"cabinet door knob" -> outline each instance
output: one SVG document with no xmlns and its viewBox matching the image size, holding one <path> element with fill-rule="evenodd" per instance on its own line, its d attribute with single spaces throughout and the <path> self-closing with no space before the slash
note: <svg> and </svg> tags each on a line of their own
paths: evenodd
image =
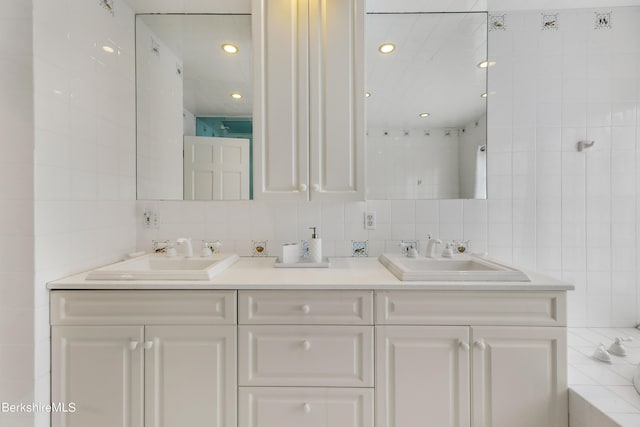
<svg viewBox="0 0 640 427">
<path fill-rule="evenodd" d="M 464 341 L 460 340 L 458 342 L 460 348 L 461 348 L 466 351 L 468 351 L 470 348 L 470 344 Z"/>
<path fill-rule="evenodd" d="M 313 184 L 312 187 L 312 191 L 317 192 L 319 192 L 321 188 L 319 184 Z"/>
<path fill-rule="evenodd" d="M 301 309 L 304 314 L 306 314 L 310 313 L 311 309 L 311 307 L 307 304 L 303 304 L 305 305 L 302 305 Z"/>
<path fill-rule="evenodd" d="M 305 184 L 300 184 L 299 187 L 299 191 L 303 192 L 307 191 L 308 186 Z"/>
<path fill-rule="evenodd" d="M 151 349 L 153 346 L 153 341 L 146 341 L 144 344 L 144 348 L 147 349 Z"/>
<path fill-rule="evenodd" d="M 303 343 L 303 349 L 307 351 L 311 349 L 311 345 L 310 341 L 306 340 L 304 340 Z"/>
<path fill-rule="evenodd" d="M 485 340 L 477 340 L 479 341 L 475 341 L 474 345 L 482 351 L 483 351 L 486 349 L 486 345 L 484 341 Z"/>
<path fill-rule="evenodd" d="M 138 342 L 136 341 L 130 341 L 128 345 L 129 349 L 131 350 L 135 350 L 137 348 L 138 344 Z"/>
<path fill-rule="evenodd" d="M 303 408 L 304 412 L 307 413 L 307 414 L 311 412 L 311 407 L 309 403 L 304 403 Z"/>
</svg>

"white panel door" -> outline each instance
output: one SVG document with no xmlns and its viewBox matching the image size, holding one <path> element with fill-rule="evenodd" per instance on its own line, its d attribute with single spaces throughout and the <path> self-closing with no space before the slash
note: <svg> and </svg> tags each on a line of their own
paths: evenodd
<svg viewBox="0 0 640 427">
<path fill-rule="evenodd" d="M 319 388 L 261 387 L 257 388 L 247 387 L 241 387 L 239 392 L 240 398 L 240 404 L 239 427 L 373 427 L 373 388 Z"/>
<path fill-rule="evenodd" d="M 423 326 L 376 326 L 376 427 L 468 427 L 470 423 L 470 372 L 469 327 Z"/>
<path fill-rule="evenodd" d="M 145 363 L 145 393 L 146 405 L 145 409 L 146 427 L 181 427 L 196 426 L 221 427 L 236 426 L 236 326 L 190 325 L 188 326 L 146 326 L 145 331 L 147 347 Z"/>
<path fill-rule="evenodd" d="M 52 427 L 143 427 L 143 399 L 144 351 L 142 346 L 143 326 L 53 326 L 52 331 L 52 346 L 51 363 L 52 369 L 51 400 L 55 403 L 75 403 L 76 411 L 72 413 L 52 412 Z"/>
<path fill-rule="evenodd" d="M 364 200 L 365 172 L 364 75 L 364 0 L 309 0 L 309 5 L 310 121 L 310 199 L 315 200 Z"/>
<path fill-rule="evenodd" d="M 566 352 L 567 342 L 565 328 L 541 327 L 472 327 L 473 345 L 473 390 L 472 395 L 473 427 L 564 427 L 568 425 L 567 405 L 568 395 L 566 379 L 567 356 Z"/>
<path fill-rule="evenodd" d="M 248 139 L 236 138 L 202 137 L 184 136 L 184 200 L 248 200 L 250 183 L 250 144 Z"/>
<path fill-rule="evenodd" d="M 254 49 L 255 91 L 254 118 L 254 198 L 259 199 L 289 199 L 308 200 L 309 175 L 308 73 L 308 0 L 253 0 L 253 32 L 256 45 Z"/>
</svg>

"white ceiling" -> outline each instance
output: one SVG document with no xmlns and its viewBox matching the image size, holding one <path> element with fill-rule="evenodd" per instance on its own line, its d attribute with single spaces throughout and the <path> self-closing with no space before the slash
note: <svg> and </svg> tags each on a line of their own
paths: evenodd
<svg viewBox="0 0 640 427">
<path fill-rule="evenodd" d="M 470 14 L 427 14 L 367 15 L 366 53 L 367 57 L 367 90 L 374 94 L 366 100 L 368 127 L 420 128 L 449 127 L 461 127 L 480 116 L 484 110 L 484 99 L 479 97 L 484 91 L 484 71 L 477 68 L 476 64 L 484 59 L 486 46 L 486 26 L 484 13 Z M 184 107 L 197 116 L 252 116 L 252 74 L 251 17 L 246 15 L 139 15 L 154 33 L 183 61 Z M 378 53 L 377 48 L 384 41 L 393 41 L 397 46 L 396 52 L 385 56 Z M 239 45 L 240 51 L 237 55 L 224 54 L 220 47 L 225 41 Z M 228 94 L 236 91 L 244 94 L 241 101 L 232 100 Z M 433 114 L 428 119 L 421 119 L 416 116 L 425 111 Z"/>
<path fill-rule="evenodd" d="M 252 116 L 252 57 L 251 32 L 251 16 L 245 15 L 138 15 L 137 19 L 142 19 L 163 43 L 183 61 L 184 101 L 184 108 L 197 116 Z M 224 53 L 220 47 L 224 43 L 232 43 L 239 47 L 239 53 L 232 55 Z M 234 100 L 229 95 L 234 92 L 240 92 L 244 97 L 240 100 Z"/>
<path fill-rule="evenodd" d="M 478 68 L 477 64 L 486 59 L 486 42 L 487 36 L 486 13 L 438 13 L 434 14 L 368 14 L 366 25 L 366 90 L 373 94 L 366 100 L 367 126 L 379 128 L 460 128 L 477 119 L 484 114 L 486 102 L 481 96 L 485 91 L 486 70 Z M 378 53 L 378 46 L 384 42 L 393 42 L 397 47 L 393 53 L 385 55 Z M 422 112 L 431 113 L 428 118 L 417 117 Z"/>
</svg>

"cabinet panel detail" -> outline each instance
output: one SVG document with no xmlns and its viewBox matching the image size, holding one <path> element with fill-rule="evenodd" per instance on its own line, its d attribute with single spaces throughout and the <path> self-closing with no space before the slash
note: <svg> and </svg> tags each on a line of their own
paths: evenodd
<svg viewBox="0 0 640 427">
<path fill-rule="evenodd" d="M 239 427 L 312 427 L 319 426 L 346 427 L 373 427 L 373 389 L 354 389 L 346 388 L 342 389 L 304 388 L 285 388 L 263 387 L 257 388 L 241 387 L 239 393 L 240 404 L 239 419 Z"/>
<path fill-rule="evenodd" d="M 148 426 L 200 425 L 206 419 L 208 426 L 215 427 L 235 426 L 236 422 L 236 327 L 232 326 L 190 325 L 192 326 L 149 326 L 145 328 L 145 342 L 152 344 L 146 352 L 145 362 L 146 378 L 145 387 L 146 399 L 145 416 Z"/>
<path fill-rule="evenodd" d="M 376 295 L 376 324 L 466 325 L 501 325 L 566 326 L 566 296 L 562 292 L 450 292 L 388 291 L 378 291 Z"/>
<path fill-rule="evenodd" d="M 310 196 L 314 199 L 364 199 L 364 93 L 364 27 L 362 18 L 364 14 L 364 0 L 309 0 L 309 31 L 310 91 L 311 95 L 310 114 L 310 170 L 311 182 L 319 186 Z"/>
<path fill-rule="evenodd" d="M 567 427 L 567 347 L 566 330 L 561 328 L 509 327 L 472 327 L 473 351 L 473 378 L 472 407 L 474 427 L 510 427 L 516 425 L 523 427 L 537 427 L 542 425 L 552 427 Z"/>
<path fill-rule="evenodd" d="M 254 61 L 256 92 L 256 99 L 254 115 L 254 168 L 256 188 L 255 198 L 272 197 L 298 198 L 304 200 L 308 199 L 309 131 L 308 121 L 309 107 L 308 68 L 308 5 L 306 1 L 290 0 L 253 0 L 254 16 L 254 32 L 257 43 L 254 50 Z"/>
<path fill-rule="evenodd" d="M 239 326 L 239 386 L 322 386 L 373 387 L 373 327 L 359 326 Z"/>
<path fill-rule="evenodd" d="M 470 362 L 469 327 L 413 326 L 377 326 L 376 331 L 376 427 L 417 427 L 425 425 L 459 427 L 468 427 L 470 423 Z"/>
<path fill-rule="evenodd" d="M 277 291 L 239 291 L 239 324 L 340 324 L 344 325 L 355 324 L 373 324 L 373 299 L 372 292 L 328 291 L 289 291 L 285 292 Z"/>
<path fill-rule="evenodd" d="M 52 325 L 147 324 L 236 324 L 236 306 L 235 291 L 144 291 L 92 291 L 52 291 L 51 296 L 51 321 Z"/>
<path fill-rule="evenodd" d="M 53 427 L 112 427 L 116 426 L 143 427 L 143 363 L 144 351 L 142 347 L 144 329 L 140 326 L 54 326 L 52 330 L 51 372 L 52 376 L 51 393 L 52 402 L 75 403 L 76 412 L 53 412 L 51 418 Z"/>
</svg>

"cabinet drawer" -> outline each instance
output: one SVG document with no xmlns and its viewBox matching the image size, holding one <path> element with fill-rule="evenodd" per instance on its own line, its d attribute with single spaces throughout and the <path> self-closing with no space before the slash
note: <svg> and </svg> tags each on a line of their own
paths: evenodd
<svg viewBox="0 0 640 427">
<path fill-rule="evenodd" d="M 51 291 L 51 325 L 106 325 L 129 324 L 236 324 L 236 308 L 235 291 L 95 291 Z"/>
<path fill-rule="evenodd" d="M 376 296 L 376 324 L 453 325 L 491 325 L 566 326 L 566 295 L 562 292 L 472 292 L 404 291 L 377 291 Z"/>
<path fill-rule="evenodd" d="M 241 387 L 239 391 L 240 404 L 239 419 L 239 427 L 290 427 L 313 426 L 368 427 L 373 427 L 373 389 L 331 388 L 281 388 L 267 387 L 253 388 Z"/>
<path fill-rule="evenodd" d="M 316 324 L 371 325 L 373 320 L 373 299 L 372 292 L 336 291 L 239 291 L 239 324 Z"/>
<path fill-rule="evenodd" d="M 245 386 L 320 386 L 369 387 L 373 386 L 373 327 L 369 326 L 239 326 L 239 384 Z"/>
</svg>

